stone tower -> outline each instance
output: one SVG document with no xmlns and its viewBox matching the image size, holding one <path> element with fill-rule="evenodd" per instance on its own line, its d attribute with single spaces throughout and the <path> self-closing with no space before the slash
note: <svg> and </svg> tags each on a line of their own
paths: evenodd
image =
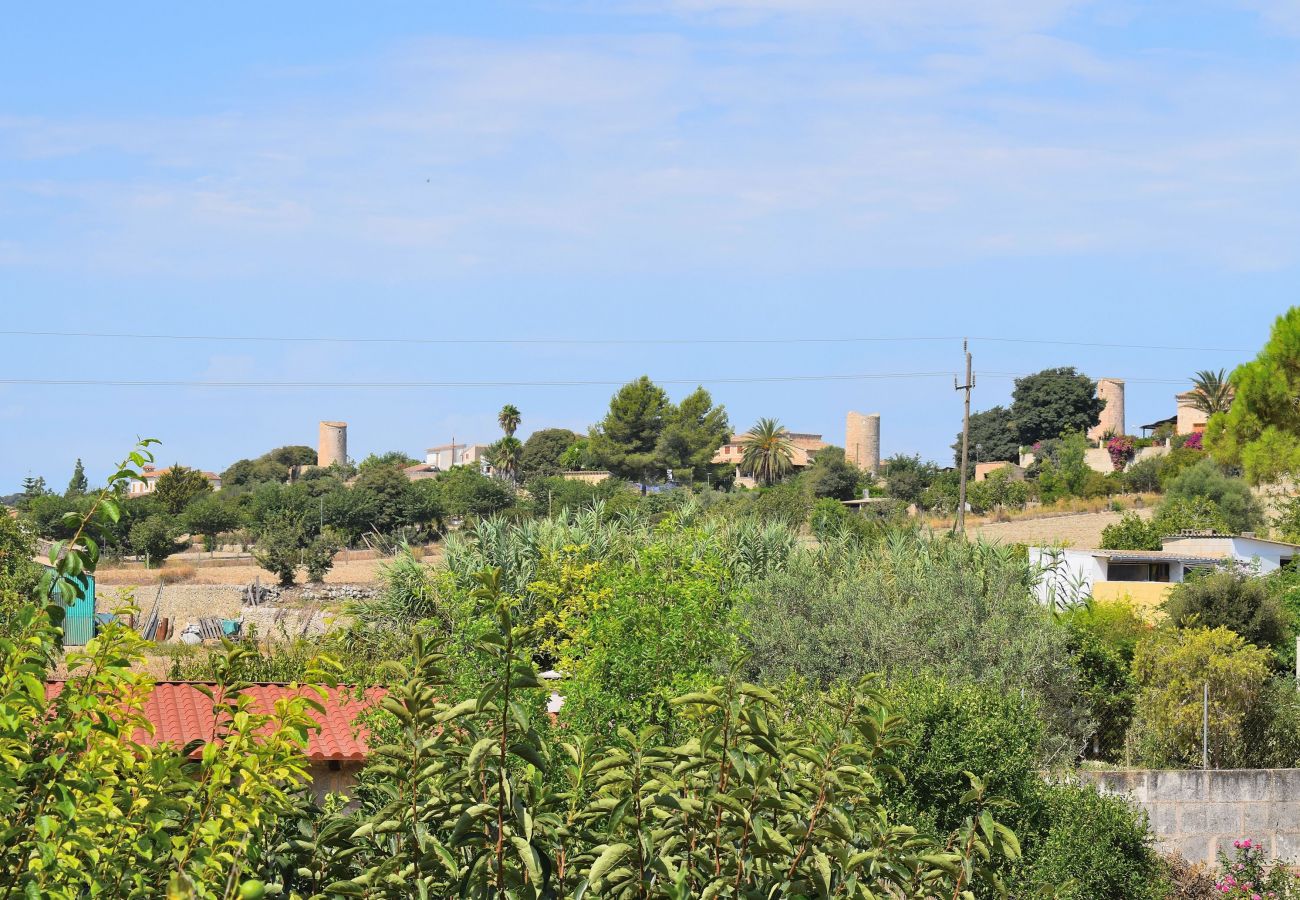
<svg viewBox="0 0 1300 900">
<path fill-rule="evenodd" d="M 1108 378 L 1100 378 L 1097 383 L 1096 396 L 1106 402 L 1100 414 L 1099 423 L 1086 433 L 1091 440 L 1098 440 L 1109 431 L 1119 435 L 1126 434 L 1125 419 L 1125 383 L 1122 379 Z"/>
<path fill-rule="evenodd" d="M 345 465 L 347 461 L 347 424 L 343 422 L 335 422 L 321 421 L 319 427 L 318 459 L 316 464 L 321 467 L 327 467 L 335 463 Z"/>
<path fill-rule="evenodd" d="M 846 428 L 845 451 L 847 461 L 874 475 L 880 471 L 880 417 L 879 413 L 867 414 L 851 411 L 846 416 Z"/>
</svg>

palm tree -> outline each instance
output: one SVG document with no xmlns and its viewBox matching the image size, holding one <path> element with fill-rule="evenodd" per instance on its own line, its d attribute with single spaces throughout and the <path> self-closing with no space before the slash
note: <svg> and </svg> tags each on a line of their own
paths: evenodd
<svg viewBox="0 0 1300 900">
<path fill-rule="evenodd" d="M 513 404 L 506 404 L 501 409 L 498 416 L 498 422 L 506 437 L 512 439 L 521 422 L 521 414 L 519 409 Z"/>
<path fill-rule="evenodd" d="M 1194 374 L 1191 402 L 1197 409 L 1209 415 L 1228 411 L 1233 398 L 1233 390 L 1223 368 L 1215 372 L 1205 369 Z"/>
<path fill-rule="evenodd" d="M 500 475 L 513 481 L 519 468 L 523 446 L 519 440 L 511 435 L 507 435 L 496 442 L 489 449 L 488 460 Z"/>
<path fill-rule="evenodd" d="M 741 471 L 754 476 L 767 487 L 771 485 L 793 468 L 793 446 L 788 438 L 788 433 L 775 419 L 761 418 L 740 440 L 742 450 Z"/>
</svg>

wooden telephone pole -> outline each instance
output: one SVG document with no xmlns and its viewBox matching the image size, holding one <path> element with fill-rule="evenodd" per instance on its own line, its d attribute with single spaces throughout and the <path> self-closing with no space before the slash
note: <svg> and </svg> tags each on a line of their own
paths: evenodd
<svg viewBox="0 0 1300 900">
<path fill-rule="evenodd" d="M 955 528 L 957 534 L 964 534 L 967 499 L 967 477 L 969 453 L 969 430 L 971 391 L 976 384 L 972 371 L 972 356 L 968 349 L 968 342 L 963 340 L 963 351 L 965 358 L 965 383 L 959 385 L 954 378 L 954 390 L 965 391 L 961 452 L 961 464 L 959 486 L 959 500 Z"/>
</svg>

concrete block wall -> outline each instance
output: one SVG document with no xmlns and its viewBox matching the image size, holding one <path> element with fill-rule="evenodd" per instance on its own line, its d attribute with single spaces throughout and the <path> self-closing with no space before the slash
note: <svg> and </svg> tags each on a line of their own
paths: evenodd
<svg viewBox="0 0 1300 900">
<path fill-rule="evenodd" d="M 1082 772 L 1079 776 L 1082 783 L 1095 785 L 1104 793 L 1126 795 L 1147 813 L 1159 846 L 1165 852 L 1179 852 L 1191 862 L 1216 863 L 1220 851 L 1232 855 L 1232 841 L 1248 837 L 1262 845 L 1266 856 L 1300 866 L 1300 769 L 1254 770 L 1134 770 L 1107 772 Z"/>
</svg>

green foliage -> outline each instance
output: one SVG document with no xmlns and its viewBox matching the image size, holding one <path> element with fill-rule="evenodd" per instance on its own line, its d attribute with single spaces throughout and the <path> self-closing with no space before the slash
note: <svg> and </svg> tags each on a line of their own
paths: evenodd
<svg viewBox="0 0 1300 900">
<path fill-rule="evenodd" d="M 304 561 L 304 552 L 311 538 L 301 519 L 286 512 L 266 521 L 260 529 L 253 555 L 259 566 L 276 576 L 280 586 L 289 587 L 294 584 L 297 570 Z"/>
<path fill-rule="evenodd" d="M 565 464 L 564 457 L 567 450 L 580 440 L 579 435 L 567 429 L 559 428 L 550 428 L 536 431 L 524 442 L 520 458 L 520 477 L 527 482 L 538 477 L 554 476 L 572 467 Z"/>
<path fill-rule="evenodd" d="M 505 404 L 498 413 L 498 423 L 506 437 L 513 438 L 515 433 L 522 421 L 522 416 L 520 410 L 514 404 Z"/>
<path fill-rule="evenodd" d="M 130 548 L 150 566 L 160 565 L 169 556 L 184 548 L 177 541 L 180 531 L 175 520 L 164 513 L 155 513 L 131 526 L 128 540 Z"/>
<path fill-rule="evenodd" d="M 971 414 L 969 422 L 969 459 L 971 463 L 1001 461 L 1018 462 L 1021 442 L 1010 410 L 1000 405 L 987 410 Z M 954 452 L 954 465 L 960 468 L 962 436 L 960 431 L 952 447 Z"/>
<path fill-rule="evenodd" d="M 311 856 L 336 860 L 330 871 L 312 873 L 331 892 L 375 897 L 450 896 L 525 898 L 593 896 L 677 900 L 703 896 L 967 896 L 1000 889 L 994 867 L 1020 855 L 1014 833 L 991 816 L 996 807 L 979 778 L 969 779 L 960 826 L 943 840 L 927 840 L 889 819 L 880 801 L 881 784 L 893 775 L 883 756 L 897 744 L 896 723 L 869 684 L 827 700 L 821 716 L 791 720 L 783 716 L 781 698 L 757 686 L 733 682 L 684 695 L 674 702 L 693 723 L 688 741 L 665 745 L 654 728 L 618 731 L 618 744 L 555 743 L 537 711 L 545 691 L 523 648 L 535 642 L 529 626 L 516 623 L 495 571 L 481 574 L 474 596 L 498 624 L 474 645 L 490 678 L 477 698 L 458 703 L 445 698 L 450 686 L 440 648 L 418 644 L 411 665 L 403 670 L 382 706 L 396 722 L 392 741 L 377 750 L 375 802 L 330 833 L 330 853 Z"/>
<path fill-rule="evenodd" d="M 357 470 L 360 475 L 376 469 L 395 469 L 400 470 L 420 462 L 418 459 L 412 457 L 404 451 L 394 450 L 378 454 L 371 453 L 357 465 Z"/>
<path fill-rule="evenodd" d="M 470 466 L 455 466 L 438 476 L 436 480 L 439 498 L 447 515 L 463 517 L 475 516 L 480 517 L 491 515 L 509 507 L 514 499 L 510 488 L 500 480 L 483 475 L 477 468 Z"/>
<path fill-rule="evenodd" d="M 955 684 L 971 682 L 993 686 L 1022 685 L 1028 698 L 1042 710 L 1049 737 L 1043 759 L 1073 759 L 1092 730 L 1064 633 L 1030 591 L 1025 561 L 1008 547 L 899 532 L 859 552 L 818 560 L 799 559 L 749 588 L 751 596 L 741 610 L 746 621 L 747 674 L 765 683 L 778 683 L 794 674 L 821 686 L 873 672 L 935 672 Z"/>
<path fill-rule="evenodd" d="M 1232 769 L 1249 759 L 1249 749 L 1244 744 L 1244 724 L 1267 679 L 1270 668 L 1268 651 L 1254 647 L 1225 627 L 1163 630 L 1138 645 L 1132 668 L 1139 688 L 1133 732 L 1130 739 L 1141 762 L 1154 767 L 1187 767 L 1201 764 L 1203 685 L 1209 684 L 1209 745 L 1211 766 Z"/>
<path fill-rule="evenodd" d="M 685 483 L 701 480 L 704 475 L 715 470 L 712 460 L 716 452 L 731 437 L 731 427 L 725 407 L 714 404 L 710 393 L 702 387 L 698 388 L 667 412 L 663 429 L 656 442 L 656 453 L 662 466 L 673 470 L 675 480 Z"/>
<path fill-rule="evenodd" d="M 316 465 L 317 453 L 315 449 L 301 444 L 277 448 L 255 459 L 243 459 L 234 463 L 221 474 L 223 490 L 238 487 L 247 487 L 266 482 L 283 483 L 289 479 L 291 471 L 295 467 Z"/>
<path fill-rule="evenodd" d="M 1013 478 L 1010 471 L 1003 469 L 992 472 L 982 481 L 970 483 L 968 487 L 968 502 L 975 513 L 982 513 L 1001 508 L 1023 509 L 1030 498 L 1030 486 L 1022 479 Z"/>
<path fill-rule="evenodd" d="M 77 458 L 72 476 L 65 492 L 65 496 L 70 497 L 79 497 L 85 494 L 89 487 L 83 464 L 81 459 Z"/>
<path fill-rule="evenodd" d="M 779 481 L 792 470 L 794 449 L 787 432 L 774 418 L 760 418 L 750 430 L 739 439 L 742 455 L 739 470 L 742 474 L 751 475 L 763 486 L 769 487 Z"/>
<path fill-rule="evenodd" d="M 14 621 L 20 609 L 31 600 L 41 579 L 41 567 L 31 560 L 35 553 L 35 543 L 31 534 L 24 526 L 8 515 L 0 514 L 0 635 L 12 634 Z"/>
<path fill-rule="evenodd" d="M 1035 374 L 1016 379 L 1010 415 L 1019 441 L 1022 445 L 1029 445 L 1066 434 L 1083 433 L 1098 423 L 1105 402 L 1096 396 L 1096 383 L 1072 367 L 1064 367 L 1043 370 Z"/>
<path fill-rule="evenodd" d="M 224 897 L 257 862 L 254 851 L 277 817 L 291 810 L 290 794 L 306 782 L 305 734 L 313 701 L 305 697 L 283 702 L 270 716 L 253 712 L 238 683 L 220 676 L 213 690 L 213 715 L 218 739 L 191 758 L 171 746 L 149 747 L 132 736 L 149 725 L 143 711 L 151 686 L 141 671 L 143 640 L 125 626 L 110 623 L 80 651 L 67 655 L 68 678 L 56 699 L 47 698 L 43 683 L 61 645 L 60 608 L 31 604 L 18 608 L 0 642 L 0 821 L 0 896 L 69 898 L 89 896 L 151 896 Z M 141 480 L 140 467 L 153 461 L 148 440 L 142 441 L 77 517 L 70 540 L 51 549 L 51 566 L 36 595 L 81 596 L 84 573 L 94 572 L 104 534 L 121 516 L 121 498 L 128 482 Z M 232 648 L 219 672 L 228 673 L 241 651 Z"/>
<path fill-rule="evenodd" d="M 862 489 L 867 481 L 867 475 L 859 468 L 846 460 L 844 449 L 837 447 L 826 447 L 818 451 L 812 463 L 801 476 L 806 482 L 813 496 L 817 498 L 831 498 L 835 500 L 850 500 L 860 497 Z"/>
<path fill-rule="evenodd" d="M 919 455 L 908 456 L 904 454 L 897 454 L 884 461 L 883 468 L 888 494 L 906 504 L 921 503 L 923 495 L 939 475 L 938 467 L 932 462 L 922 463 Z"/>
<path fill-rule="evenodd" d="M 211 486 L 201 471 L 174 464 L 158 477 L 154 494 L 167 513 L 173 516 L 181 514 L 192 500 L 199 496 L 213 491 Z"/>
<path fill-rule="evenodd" d="M 567 619 L 571 635 L 561 648 L 558 669 L 566 674 L 564 693 L 566 701 L 560 717 L 585 734 L 603 734 L 608 740 L 619 725 L 639 729 L 649 724 L 661 728 L 666 738 L 674 739 L 676 715 L 671 698 L 706 686 L 735 662 L 740 652 L 732 612 L 736 596 L 729 587 L 721 558 L 692 558 L 692 548 L 683 541 L 653 543 L 624 565 L 606 568 L 592 587 L 603 600 L 584 614 Z"/>
<path fill-rule="evenodd" d="M 1207 497 L 1187 497 L 1171 496 L 1165 498 L 1152 518 L 1144 519 L 1136 513 L 1125 513 L 1119 522 L 1103 528 L 1101 545 L 1103 549 L 1162 550 L 1164 538 L 1185 531 L 1202 531 L 1229 532 L 1231 528 L 1217 505 Z"/>
<path fill-rule="evenodd" d="M 1291 633 L 1287 616 L 1263 579 L 1234 571 L 1220 571 L 1195 577 L 1173 587 L 1163 606 L 1169 621 L 1177 627 L 1227 628 L 1256 646 L 1274 648 L 1282 647 Z"/>
<path fill-rule="evenodd" d="M 588 450 L 599 466 L 626 480 L 645 481 L 658 470 L 657 444 L 671 409 L 671 404 L 666 393 L 646 376 L 624 385 L 611 399 L 609 411 L 601 422 L 593 428 L 589 440 Z"/>
<path fill-rule="evenodd" d="M 196 497 L 187 507 L 181 519 L 184 526 L 191 534 L 202 535 L 205 540 L 205 547 L 209 550 L 215 549 L 216 537 L 221 534 L 238 528 L 242 522 L 237 507 L 217 493 Z"/>
<path fill-rule="evenodd" d="M 498 474 L 513 482 L 518 472 L 524 444 L 512 435 L 507 435 L 494 442 L 488 449 L 487 459 Z"/>
<path fill-rule="evenodd" d="M 1040 802 L 1040 815 L 1047 823 L 1042 832 L 1031 837 L 1033 850 L 1023 878 L 1029 896 L 1049 896 L 1063 900 L 1168 900 L 1162 862 L 1156 852 L 1144 814 L 1134 809 L 1123 797 L 1101 795 L 1094 787 L 1059 784 L 1044 788 Z"/>
<path fill-rule="evenodd" d="M 1091 477 L 1096 474 L 1085 462 L 1088 441 L 1082 431 L 1063 435 L 1060 440 L 1044 446 L 1041 458 L 1035 460 L 1038 465 L 1038 492 L 1043 503 L 1051 503 L 1070 496 L 1085 496 Z"/>
<path fill-rule="evenodd" d="M 1124 648 L 1108 642 L 1098 629 L 1091 628 L 1083 616 L 1066 621 L 1068 637 L 1067 646 L 1080 677 L 1080 693 L 1096 726 L 1088 749 L 1091 756 L 1111 760 L 1120 759 L 1128 727 L 1133 717 L 1136 688 L 1130 672 L 1131 650 L 1126 654 Z"/>
<path fill-rule="evenodd" d="M 1124 479 L 1128 491 L 1138 493 L 1156 492 L 1162 489 L 1162 474 L 1165 464 L 1166 456 L 1159 456 L 1139 460 L 1129 465 L 1124 472 Z"/>
<path fill-rule="evenodd" d="M 1167 484 L 1166 491 L 1169 498 L 1191 500 L 1203 498 L 1214 504 L 1222 515 L 1229 531 L 1235 533 L 1259 529 L 1264 525 L 1263 513 L 1244 479 L 1228 476 L 1213 460 L 1203 459 L 1195 465 L 1184 470 Z"/>
<path fill-rule="evenodd" d="M 1243 467 L 1250 483 L 1272 482 L 1300 470 L 1300 406 L 1295 402 L 1300 393 L 1300 307 L 1293 307 L 1276 319 L 1267 343 L 1254 360 L 1237 367 L 1230 376 L 1234 394 L 1230 409 L 1210 417 L 1205 434 L 1206 449 L 1222 464 Z"/>
<path fill-rule="evenodd" d="M 334 559 L 341 548 L 342 542 L 332 530 L 327 529 L 309 541 L 303 549 L 302 562 L 305 568 L 308 582 L 320 584 L 333 565 Z"/>
<path fill-rule="evenodd" d="M 256 863 L 247 852 L 278 817 L 290 810 L 290 794 L 307 781 L 304 738 L 313 701 L 305 697 L 286 701 L 271 714 L 254 713 L 236 683 L 221 681 L 213 688 L 213 711 L 221 740 L 206 745 L 199 756 L 189 759 L 170 746 L 152 747 L 134 741 L 132 734 L 148 725 L 143 709 L 151 688 L 148 677 L 131 669 L 142 661 L 143 641 L 128 628 L 113 623 L 67 661 L 74 674 L 55 700 L 46 699 L 42 682 L 59 634 L 44 612 L 28 605 L 19 617 L 14 638 L 0 637 L 0 750 L 7 763 L 0 772 L 0 890 L 4 895 L 55 898 L 153 896 L 169 895 L 218 898 Z"/>
</svg>

